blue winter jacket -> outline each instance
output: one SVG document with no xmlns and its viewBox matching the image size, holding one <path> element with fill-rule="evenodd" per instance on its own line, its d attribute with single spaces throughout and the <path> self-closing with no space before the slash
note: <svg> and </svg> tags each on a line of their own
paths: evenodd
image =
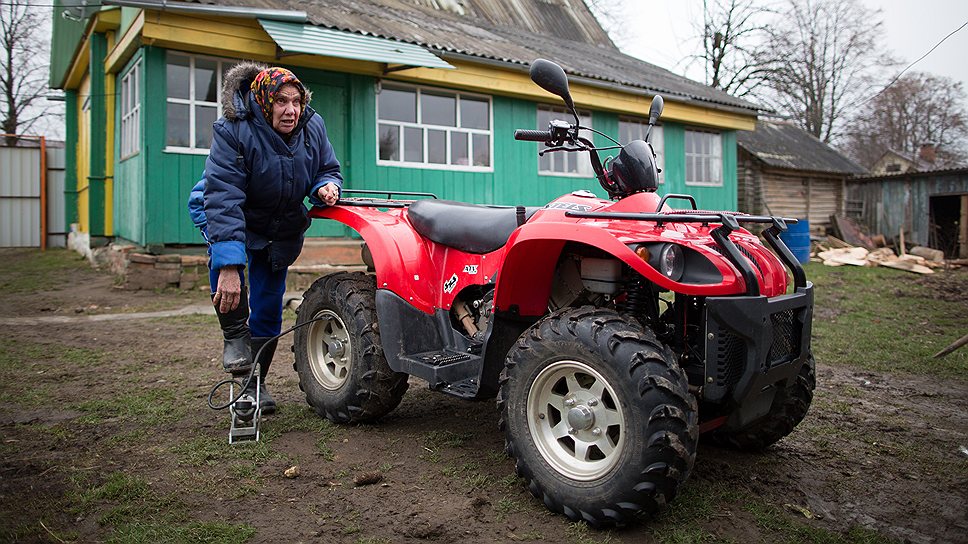
<svg viewBox="0 0 968 544">
<path fill-rule="evenodd" d="M 303 202 L 307 195 L 313 205 L 324 205 L 317 195 L 318 189 L 328 183 L 335 183 L 341 192 L 342 182 L 340 166 L 328 137 L 323 119 L 306 105 L 288 144 L 267 122 L 247 89 L 260 67 L 252 63 L 242 63 L 226 73 L 223 95 L 223 116 L 215 123 L 212 143 L 204 174 L 204 219 L 211 250 L 212 269 L 246 264 L 246 249 L 259 250 L 268 248 L 273 270 L 281 270 L 292 264 L 301 252 L 304 232 L 311 225 Z"/>
</svg>

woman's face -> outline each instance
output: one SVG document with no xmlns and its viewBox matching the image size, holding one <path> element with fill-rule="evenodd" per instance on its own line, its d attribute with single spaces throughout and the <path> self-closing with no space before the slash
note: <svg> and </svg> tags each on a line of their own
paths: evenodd
<svg viewBox="0 0 968 544">
<path fill-rule="evenodd" d="M 274 96 L 272 108 L 272 127 L 281 134 L 286 135 L 290 134 L 295 128 L 301 113 L 301 95 L 297 87 L 291 84 L 285 84 L 277 90 Z"/>
</svg>

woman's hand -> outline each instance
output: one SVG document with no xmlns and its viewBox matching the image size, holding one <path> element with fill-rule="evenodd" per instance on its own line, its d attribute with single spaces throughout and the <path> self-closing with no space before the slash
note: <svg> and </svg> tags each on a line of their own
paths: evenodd
<svg viewBox="0 0 968 544">
<path fill-rule="evenodd" d="M 320 200 L 322 200 L 325 204 L 330 206 L 335 204 L 338 200 L 339 196 L 339 190 L 334 183 L 328 183 L 318 189 L 317 194 Z"/>
<path fill-rule="evenodd" d="M 238 268 L 237 266 L 227 266 L 220 269 L 215 295 L 213 299 L 213 303 L 220 313 L 224 314 L 234 310 L 238 307 L 241 297 L 241 280 Z"/>
</svg>

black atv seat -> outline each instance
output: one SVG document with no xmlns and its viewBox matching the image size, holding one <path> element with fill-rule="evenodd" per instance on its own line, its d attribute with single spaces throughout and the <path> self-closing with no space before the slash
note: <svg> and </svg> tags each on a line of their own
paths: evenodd
<svg viewBox="0 0 968 544">
<path fill-rule="evenodd" d="M 513 231 L 519 226 L 518 207 L 495 207 L 432 199 L 416 201 L 409 206 L 408 217 L 416 232 L 435 242 L 473 254 L 484 254 L 494 251 L 505 244 Z M 519 207 L 523 212 L 523 220 L 527 221 L 540 207 Z"/>
</svg>

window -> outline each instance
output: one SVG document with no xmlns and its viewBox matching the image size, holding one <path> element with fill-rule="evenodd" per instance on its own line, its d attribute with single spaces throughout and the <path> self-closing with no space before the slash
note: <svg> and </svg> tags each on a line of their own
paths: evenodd
<svg viewBox="0 0 968 544">
<path fill-rule="evenodd" d="M 622 144 L 626 144 L 634 140 L 644 140 L 648 130 L 648 124 L 646 119 L 636 118 L 620 118 L 619 123 L 619 140 Z M 664 183 L 664 134 L 662 125 L 655 125 L 652 130 L 650 142 L 656 155 L 656 164 L 659 170 L 659 183 Z"/>
<path fill-rule="evenodd" d="M 211 144 L 213 130 L 212 126 L 221 114 L 221 104 L 219 98 L 223 75 L 235 62 L 182 54 L 169 51 L 167 57 L 167 98 L 166 145 L 168 150 L 196 152 L 206 153 Z"/>
<path fill-rule="evenodd" d="M 698 185 L 721 186 L 723 182 L 722 173 L 722 152 L 721 135 L 717 133 L 689 130 L 685 130 L 686 185 Z"/>
<path fill-rule="evenodd" d="M 121 80 L 121 121 L 120 148 L 122 160 L 139 152 L 140 148 L 140 71 L 141 61 L 140 58 Z"/>
<path fill-rule="evenodd" d="M 382 86 L 377 94 L 378 142 L 378 164 L 385 165 L 480 171 L 492 171 L 491 99 L 487 97 L 429 89 L 390 86 Z"/>
<path fill-rule="evenodd" d="M 581 152 L 553 152 L 539 156 L 539 174 L 550 175 L 558 175 L 588 177 L 594 175 L 587 153 Z M 549 124 L 554 119 L 566 120 L 570 123 L 574 121 L 574 115 L 564 108 L 539 105 L 537 113 L 537 130 L 548 130 Z M 580 125 L 591 128 L 592 124 L 591 112 L 579 111 Z M 588 134 L 582 135 L 591 139 Z"/>
</svg>

